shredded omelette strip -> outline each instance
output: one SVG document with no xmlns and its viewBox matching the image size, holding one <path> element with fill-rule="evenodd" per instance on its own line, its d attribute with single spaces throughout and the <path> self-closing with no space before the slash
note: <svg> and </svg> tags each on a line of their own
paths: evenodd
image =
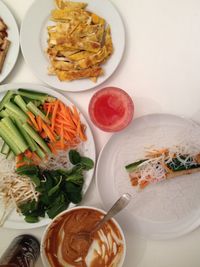
<svg viewBox="0 0 200 267">
<path fill-rule="evenodd" d="M 113 46 L 110 27 L 109 26 L 104 19 L 96 14 L 86 10 L 87 4 L 80 2 L 75 2 L 60 0 L 56 0 L 57 8 L 51 11 L 51 19 L 55 24 L 47 27 L 48 35 L 48 44 L 47 53 L 50 63 L 48 70 L 49 75 L 56 75 L 60 81 L 70 81 L 85 78 L 89 78 L 95 82 L 99 76 L 103 74 L 102 64 L 110 57 L 113 52 Z"/>
</svg>

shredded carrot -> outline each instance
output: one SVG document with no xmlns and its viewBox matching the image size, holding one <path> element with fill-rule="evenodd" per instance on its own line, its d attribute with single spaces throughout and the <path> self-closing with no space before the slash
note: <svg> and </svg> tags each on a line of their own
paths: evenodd
<svg viewBox="0 0 200 267">
<path fill-rule="evenodd" d="M 61 141 L 62 140 L 58 141 L 54 144 L 55 148 L 59 150 L 63 150 L 63 145 Z M 64 149 L 66 149 L 68 147 L 65 143 L 64 145 Z"/>
<path fill-rule="evenodd" d="M 27 149 L 24 153 L 25 156 L 30 159 L 32 158 L 32 152 L 31 151 Z"/>
<path fill-rule="evenodd" d="M 44 131 L 51 141 L 54 142 L 56 141 L 53 131 L 49 128 L 51 127 L 48 127 L 43 121 L 42 123 L 42 127 Z"/>
<path fill-rule="evenodd" d="M 87 138 L 85 134 L 84 133 L 85 130 L 83 126 L 81 125 L 80 129 L 79 136 L 82 141 L 87 141 Z"/>
<path fill-rule="evenodd" d="M 20 154 L 16 156 L 16 162 L 22 161 L 23 159 L 23 154 Z"/>
<path fill-rule="evenodd" d="M 22 153 L 16 156 L 16 168 L 18 168 L 22 166 L 26 165 L 26 163 L 23 159 L 23 154 Z"/>
<path fill-rule="evenodd" d="M 51 109 L 51 108 L 50 104 L 47 109 L 46 117 L 48 117 L 50 113 Z"/>
<path fill-rule="evenodd" d="M 43 139 L 47 138 L 47 133 L 46 135 L 45 131 L 42 131 L 40 134 L 40 135 Z"/>
<path fill-rule="evenodd" d="M 37 116 L 36 119 L 39 131 L 40 133 L 42 130 L 42 118 L 39 116 Z"/>
<path fill-rule="evenodd" d="M 61 143 L 61 148 L 64 149 L 64 133 L 63 124 L 62 124 L 60 133 L 61 137 L 60 141 Z"/>
<path fill-rule="evenodd" d="M 85 125 L 81 121 L 79 112 L 75 106 L 70 107 L 64 104 L 64 103 L 57 99 L 56 101 L 49 103 L 43 103 L 43 107 L 46 113 L 50 120 L 50 126 L 48 126 L 42 121 L 42 130 L 39 135 L 43 138 L 47 137 L 51 140 L 49 146 L 52 152 L 52 153 L 56 153 L 56 150 L 65 149 L 71 147 L 75 147 L 82 141 L 86 141 L 87 139 L 85 132 Z M 37 122 L 39 129 L 40 127 L 39 122 Z M 56 137 L 60 137 L 58 141 Z"/>
<path fill-rule="evenodd" d="M 35 119 L 35 117 L 33 113 L 29 111 L 28 110 L 27 114 L 29 117 L 31 122 L 36 130 L 37 131 L 39 131 L 39 128 Z"/>
<path fill-rule="evenodd" d="M 141 189 L 145 188 L 149 183 L 150 182 L 143 180 L 145 181 L 141 181 L 140 186 Z"/>
<path fill-rule="evenodd" d="M 79 122 L 80 124 L 80 118 L 77 110 L 75 106 L 73 106 L 73 114 L 72 118 L 75 124 L 78 125 Z"/>
<path fill-rule="evenodd" d="M 16 168 L 17 168 L 27 165 L 27 162 L 24 161 L 16 163 Z"/>
<path fill-rule="evenodd" d="M 63 124 L 71 128 L 72 129 L 76 129 L 75 125 L 73 124 L 69 121 L 64 121 L 64 119 L 60 119 L 56 118 L 56 124 L 59 124 L 57 125 L 61 124 L 60 125 Z"/>
<path fill-rule="evenodd" d="M 48 145 L 52 153 L 56 155 L 57 153 L 57 151 L 55 147 L 55 144 L 51 144 L 49 143 Z"/>
<path fill-rule="evenodd" d="M 162 167 L 166 170 L 166 172 L 170 173 L 174 172 L 163 162 L 161 162 Z"/>
<path fill-rule="evenodd" d="M 67 131 L 64 131 L 64 136 L 66 140 L 67 141 L 71 142 L 72 140 L 73 139 Z"/>
<path fill-rule="evenodd" d="M 55 124 L 55 120 L 58 107 L 59 101 L 60 100 L 56 100 L 56 101 L 52 115 L 51 122 L 51 129 L 54 130 Z"/>
<path fill-rule="evenodd" d="M 34 163 L 38 165 L 41 161 L 41 158 L 34 152 L 32 152 L 32 159 Z"/>
</svg>

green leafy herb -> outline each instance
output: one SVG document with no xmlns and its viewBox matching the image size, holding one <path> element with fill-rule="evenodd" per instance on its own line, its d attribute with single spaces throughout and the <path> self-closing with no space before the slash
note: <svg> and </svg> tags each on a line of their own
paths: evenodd
<svg viewBox="0 0 200 267">
<path fill-rule="evenodd" d="M 93 160 L 87 157 L 81 157 L 81 164 L 85 170 L 89 170 L 93 168 L 94 167 L 94 163 Z"/>
<path fill-rule="evenodd" d="M 70 150 L 69 152 L 69 156 L 70 162 L 74 165 L 75 165 L 81 162 L 81 157 L 79 153 L 75 150 Z"/>
<path fill-rule="evenodd" d="M 29 223 L 35 223 L 39 221 L 39 220 L 38 216 L 34 216 L 28 215 L 26 216 L 25 217 L 25 221 Z"/>
<path fill-rule="evenodd" d="M 39 168 L 36 166 L 30 166 L 24 165 L 26 166 L 22 166 L 16 169 L 16 172 L 20 175 L 26 175 L 28 176 L 35 175 L 37 176 L 39 172 Z"/>
<path fill-rule="evenodd" d="M 23 175 L 29 176 L 31 180 L 36 184 L 36 190 L 40 193 L 37 203 L 35 200 L 24 203 L 19 206 L 21 212 L 25 217 L 25 221 L 32 223 L 39 221 L 39 217 L 44 217 L 46 212 L 50 218 L 54 218 L 58 214 L 69 206 L 70 202 L 75 204 L 79 203 L 82 199 L 82 190 L 84 182 L 84 172 L 94 167 L 94 164 L 92 160 L 86 157 L 81 157 L 79 153 L 75 150 L 71 150 L 69 153 L 69 157 L 71 162 L 74 166 L 69 169 L 47 170 L 43 170 L 36 166 L 25 166 L 17 168 L 17 173 Z"/>
<path fill-rule="evenodd" d="M 59 190 L 59 187 L 62 180 L 62 176 L 60 176 L 60 179 L 58 183 L 48 191 L 48 195 L 49 197 L 53 195 L 55 192 Z"/>
<path fill-rule="evenodd" d="M 62 194 L 58 194 L 60 195 L 56 197 L 58 198 L 55 198 L 54 202 L 50 205 L 49 206 L 47 210 L 47 215 L 48 213 L 49 218 L 53 218 L 58 214 L 66 209 L 67 209 L 67 208 L 69 204 L 69 200 L 66 200 L 65 195 L 64 197 L 64 193 L 60 193 Z"/>
<path fill-rule="evenodd" d="M 82 198 L 82 193 L 81 195 L 82 187 L 78 186 L 75 184 L 71 182 L 67 182 L 65 185 L 66 190 L 68 198 L 72 203 L 76 204 L 80 202 L 81 202 Z"/>
</svg>

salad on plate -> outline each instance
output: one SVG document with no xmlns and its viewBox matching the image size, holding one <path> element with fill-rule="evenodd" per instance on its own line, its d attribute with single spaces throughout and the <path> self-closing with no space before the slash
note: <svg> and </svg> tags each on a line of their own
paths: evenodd
<svg viewBox="0 0 200 267">
<path fill-rule="evenodd" d="M 85 173 L 94 167 L 94 163 L 93 159 L 86 157 L 81 149 L 81 144 L 87 142 L 86 125 L 82 121 L 79 111 L 74 105 L 66 105 L 59 99 L 46 93 L 24 89 L 8 90 L 4 96 L 0 103 L 0 142 L 1 146 L 0 153 L 1 174 L 0 185 L 0 198 L 2 209 L 0 219 L 0 223 L 3 224 L 10 212 L 15 208 L 19 214 L 23 215 L 26 222 L 35 223 L 45 216 L 52 218 L 62 211 L 68 208 L 71 203 L 76 204 L 82 200 L 82 192 L 84 184 Z"/>
</svg>

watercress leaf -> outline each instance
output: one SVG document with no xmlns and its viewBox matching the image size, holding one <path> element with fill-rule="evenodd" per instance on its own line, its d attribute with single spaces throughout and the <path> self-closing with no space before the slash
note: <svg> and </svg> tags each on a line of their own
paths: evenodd
<svg viewBox="0 0 200 267">
<path fill-rule="evenodd" d="M 37 210 L 37 207 L 38 203 L 34 200 L 30 201 L 24 203 L 19 206 L 19 208 L 22 214 L 24 215 L 28 215 L 32 213 L 33 211 Z"/>
<path fill-rule="evenodd" d="M 94 163 L 93 160 L 87 157 L 81 157 L 81 161 L 80 162 L 84 170 L 89 170 L 93 168 L 94 167 Z"/>
<path fill-rule="evenodd" d="M 82 196 L 81 192 L 82 190 L 82 186 L 74 184 L 75 183 L 70 182 L 66 182 L 65 185 L 65 190 L 67 197 L 72 203 L 76 203 L 76 204 L 80 202 L 82 200 Z"/>
<path fill-rule="evenodd" d="M 36 166 L 29 166 L 25 165 L 25 166 L 18 167 L 16 170 L 17 173 L 21 175 L 28 175 L 26 176 L 34 175 L 38 176 L 39 172 L 39 168 Z"/>
<path fill-rule="evenodd" d="M 55 184 L 56 182 L 56 184 L 60 181 L 60 177 L 63 175 L 59 175 L 61 174 L 56 170 L 53 170 L 49 172 L 49 174 L 53 180 Z"/>
<path fill-rule="evenodd" d="M 48 206 L 50 201 L 50 200 L 47 193 L 46 192 L 42 194 L 41 194 L 39 198 L 40 203 L 45 206 Z"/>
<path fill-rule="evenodd" d="M 83 185 L 84 181 L 84 178 L 82 173 L 76 173 L 69 175 L 66 179 L 66 181 L 71 182 L 78 185 Z"/>
<path fill-rule="evenodd" d="M 53 178 L 49 175 L 45 174 L 47 175 L 43 176 L 44 179 L 41 183 L 41 185 L 44 189 L 44 191 L 48 191 L 54 186 L 54 182 Z"/>
<path fill-rule="evenodd" d="M 65 184 L 65 192 L 68 193 L 77 193 L 81 192 L 82 188 L 82 186 L 74 184 L 74 183 L 66 181 Z"/>
<path fill-rule="evenodd" d="M 48 191 L 48 195 L 49 197 L 53 195 L 55 192 L 59 190 L 59 186 L 60 186 L 62 180 L 62 176 L 60 176 L 60 179 L 58 183 Z"/>
<path fill-rule="evenodd" d="M 70 150 L 69 153 L 69 159 L 72 164 L 75 165 L 79 163 L 80 163 L 81 159 L 81 157 L 79 153 L 80 152 L 78 152 L 75 150 Z"/>
<path fill-rule="evenodd" d="M 39 208 L 38 206 L 38 209 L 30 213 L 29 215 L 35 217 L 44 217 L 45 209 L 43 208 Z"/>
<path fill-rule="evenodd" d="M 77 192 L 76 194 L 72 193 L 68 193 L 68 198 L 72 203 L 76 204 L 80 203 L 82 199 L 82 195 L 81 192 Z"/>
<path fill-rule="evenodd" d="M 31 180 L 35 185 L 36 186 L 40 186 L 40 181 L 39 177 L 35 175 L 30 175 L 32 176 L 29 176 Z"/>
<path fill-rule="evenodd" d="M 57 206 L 56 205 L 47 210 L 47 215 L 48 213 L 49 218 L 53 218 L 60 213 L 65 210 L 66 210 L 69 204 L 70 203 L 63 203 Z"/>
<path fill-rule="evenodd" d="M 44 187 L 40 185 L 41 186 L 37 186 L 35 187 L 36 191 L 41 193 L 45 192 L 45 188 Z"/>
<path fill-rule="evenodd" d="M 54 199 L 54 203 L 53 201 L 49 206 L 47 210 L 47 215 L 48 213 L 49 218 L 53 218 L 58 214 L 67 208 L 69 204 L 69 201 L 66 201 L 66 199 L 63 193 L 62 193 Z"/>
<path fill-rule="evenodd" d="M 29 215 L 25 216 L 25 221 L 29 223 L 37 223 L 39 220 L 40 219 L 36 216 Z"/>
<path fill-rule="evenodd" d="M 62 169 L 57 170 L 57 172 L 60 174 L 58 175 L 63 175 L 61 176 L 66 177 L 72 173 L 73 168 L 72 168 L 68 170 Z"/>
<path fill-rule="evenodd" d="M 82 173 L 83 169 L 83 165 L 82 167 L 81 163 L 78 164 L 73 167 L 72 166 L 71 173 Z"/>
</svg>

